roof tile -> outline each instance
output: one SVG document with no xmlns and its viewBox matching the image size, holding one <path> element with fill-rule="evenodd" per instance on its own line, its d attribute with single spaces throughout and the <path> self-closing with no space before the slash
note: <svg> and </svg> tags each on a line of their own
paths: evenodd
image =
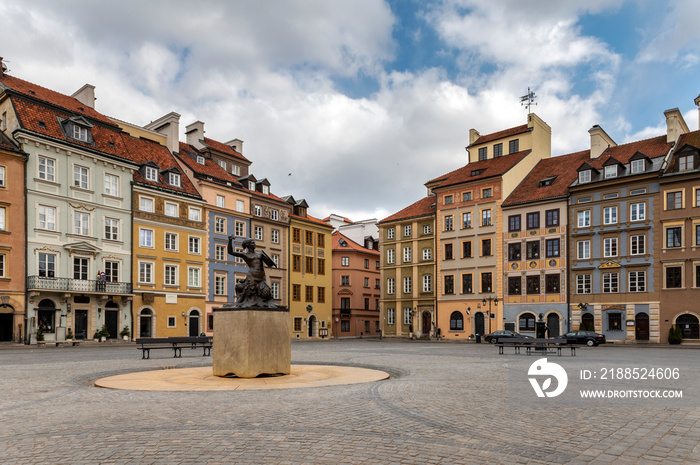
<svg viewBox="0 0 700 465">
<path fill-rule="evenodd" d="M 380 221 L 379 224 L 403 220 L 423 216 L 434 215 L 436 211 L 436 196 L 428 196 L 418 201 Z"/>
</svg>

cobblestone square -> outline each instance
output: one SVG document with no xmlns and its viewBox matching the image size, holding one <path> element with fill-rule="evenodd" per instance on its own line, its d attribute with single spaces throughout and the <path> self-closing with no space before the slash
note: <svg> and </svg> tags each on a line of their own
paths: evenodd
<svg viewBox="0 0 700 465">
<path fill-rule="evenodd" d="M 561 364 L 573 379 L 583 368 L 636 366 L 681 367 L 681 379 L 663 384 L 667 388 L 683 388 L 683 399 L 633 400 L 599 400 L 589 405 L 572 395 L 550 403 L 538 398 L 525 379 L 520 385 L 507 381 L 540 357 L 521 355 L 498 355 L 498 349 L 487 344 L 374 340 L 363 339 L 292 343 L 292 364 L 339 364 L 380 369 L 392 375 L 388 380 L 363 384 L 276 391 L 178 392 L 123 391 L 93 387 L 96 378 L 137 371 L 211 365 L 211 358 L 184 351 L 181 359 L 172 359 L 164 352 L 144 361 L 133 344 L 88 344 L 78 347 L 52 348 L 0 347 L 0 373 L 2 428 L 0 432 L 0 461 L 4 464 L 201 464 L 268 463 L 277 464 L 322 463 L 469 464 L 488 463 L 547 464 L 626 463 L 700 463 L 700 415 L 697 375 L 689 370 L 697 363 L 698 351 L 694 348 L 607 346 L 579 349 L 576 357 L 548 355 L 549 360 Z M 618 386 L 637 388 L 626 381 Z"/>
</svg>

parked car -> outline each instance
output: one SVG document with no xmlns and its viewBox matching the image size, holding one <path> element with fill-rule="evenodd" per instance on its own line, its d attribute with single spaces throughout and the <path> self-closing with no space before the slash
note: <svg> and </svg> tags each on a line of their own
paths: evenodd
<svg viewBox="0 0 700 465">
<path fill-rule="evenodd" d="M 486 334 L 484 338 L 485 342 L 495 344 L 499 342 L 499 339 L 510 338 L 533 338 L 530 336 L 521 334 L 513 331 L 507 330 L 499 330 L 493 332 L 489 334 Z"/>
<path fill-rule="evenodd" d="M 565 334 L 555 337 L 558 339 L 573 340 L 579 344 L 585 344 L 589 346 L 597 346 L 600 344 L 605 344 L 606 340 L 605 335 L 593 332 L 594 331 L 572 331 Z"/>
</svg>

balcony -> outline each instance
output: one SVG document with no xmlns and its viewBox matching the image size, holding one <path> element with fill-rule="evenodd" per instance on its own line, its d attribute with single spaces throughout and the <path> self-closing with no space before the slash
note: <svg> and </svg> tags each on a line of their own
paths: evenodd
<svg viewBox="0 0 700 465">
<path fill-rule="evenodd" d="M 27 290 L 48 290 L 60 292 L 91 293 L 118 294 L 132 294 L 132 284 L 127 282 L 108 282 L 93 280 L 83 280 L 68 278 L 51 278 L 36 276 L 27 276 Z"/>
</svg>

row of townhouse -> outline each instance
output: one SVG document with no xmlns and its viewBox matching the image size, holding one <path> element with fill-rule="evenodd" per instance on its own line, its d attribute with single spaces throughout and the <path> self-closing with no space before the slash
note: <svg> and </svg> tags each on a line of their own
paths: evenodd
<svg viewBox="0 0 700 465">
<path fill-rule="evenodd" d="M 471 129 L 468 165 L 427 182 L 429 196 L 379 222 L 382 257 L 382 325 L 385 335 L 439 337 L 459 340 L 502 329 L 535 335 L 536 322 L 543 321 L 550 338 L 571 330 L 588 329 L 603 333 L 611 341 L 637 341 L 666 342 L 672 325 L 681 328 L 685 339 L 697 339 L 700 315 L 691 303 L 700 296 L 700 131 L 690 132 L 678 109 L 666 111 L 667 134 L 654 138 L 618 145 L 598 125 L 590 129 L 591 149 L 550 158 L 551 128 L 530 112 L 527 124 L 483 136 Z"/>
<path fill-rule="evenodd" d="M 38 330 L 48 340 L 91 337 L 104 326 L 113 339 L 126 329 L 132 337 L 158 337 L 213 334 L 213 308 L 234 300 L 236 279 L 243 279 L 248 269 L 243 262 L 228 255 L 229 237 L 234 236 L 234 247 L 240 251 L 242 239 L 252 238 L 278 265 L 267 273 L 275 302 L 289 307 L 293 319 L 292 336 L 302 338 L 331 336 L 331 301 L 325 297 L 331 290 L 330 237 L 333 227 L 308 215 L 306 202 L 272 195 L 268 179 L 256 179 L 249 171 L 251 162 L 242 155 L 242 141 L 235 139 L 224 144 L 204 136 L 204 123 L 198 121 L 186 127 L 187 142 L 179 141 L 179 114 L 171 113 L 142 127 L 102 115 L 95 110 L 94 86 L 86 85 L 70 97 L 6 74 L 0 66 L 0 255 L 0 341 L 34 341 Z M 313 256 L 313 265 L 298 273 L 297 263 Z"/>
</svg>

